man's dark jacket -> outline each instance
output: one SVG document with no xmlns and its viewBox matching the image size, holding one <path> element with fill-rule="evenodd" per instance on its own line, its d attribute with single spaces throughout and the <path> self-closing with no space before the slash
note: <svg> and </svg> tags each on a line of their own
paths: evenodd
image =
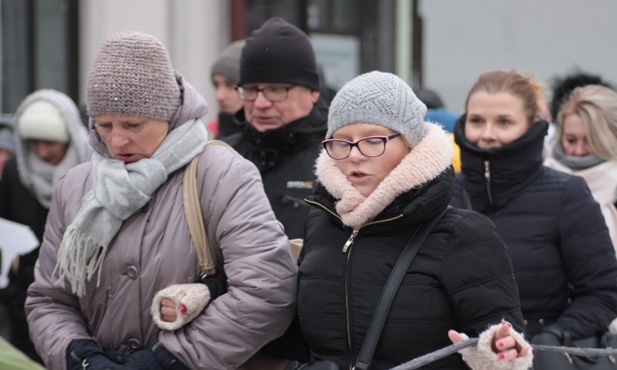
<svg viewBox="0 0 617 370">
<path fill-rule="evenodd" d="M 260 171 L 267 196 L 278 220 L 282 223 L 289 238 L 302 238 L 304 234 L 304 225 L 309 208 L 303 200 L 310 194 L 315 177 L 314 170 L 315 162 L 321 150 L 321 141 L 325 139 L 327 128 L 327 104 L 320 99 L 307 117 L 302 118 L 276 129 L 263 132 L 259 132 L 246 122 L 244 131 L 221 139 L 229 144 L 244 157 L 254 163 Z"/>
</svg>

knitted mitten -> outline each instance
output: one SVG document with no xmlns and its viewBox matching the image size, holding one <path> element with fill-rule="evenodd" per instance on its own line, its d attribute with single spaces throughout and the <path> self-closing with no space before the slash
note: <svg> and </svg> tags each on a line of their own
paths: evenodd
<svg viewBox="0 0 617 370">
<path fill-rule="evenodd" d="M 480 334 L 478 342 L 476 346 L 468 347 L 458 351 L 463 357 L 463 359 L 472 370 L 528 370 L 532 365 L 533 355 L 530 348 L 530 353 L 523 357 L 518 357 L 512 360 L 499 360 L 497 355 L 492 348 L 492 342 L 495 335 L 501 326 L 501 324 L 497 324 L 490 327 Z M 510 335 L 515 339 L 517 343 L 529 345 L 524 339 L 523 336 L 511 328 Z"/>
<path fill-rule="evenodd" d="M 609 326 L 609 332 L 612 334 L 617 334 L 617 319 L 614 319 Z"/>
<path fill-rule="evenodd" d="M 160 328 L 164 330 L 175 330 L 182 327 L 197 317 L 208 304 L 210 300 L 210 292 L 206 285 L 198 283 L 191 283 L 189 284 L 182 284 L 172 285 L 157 292 L 153 300 L 151 311 L 155 324 Z M 166 322 L 161 319 L 161 300 L 165 298 L 173 300 L 176 304 L 176 310 L 177 320 L 173 322 Z"/>
</svg>

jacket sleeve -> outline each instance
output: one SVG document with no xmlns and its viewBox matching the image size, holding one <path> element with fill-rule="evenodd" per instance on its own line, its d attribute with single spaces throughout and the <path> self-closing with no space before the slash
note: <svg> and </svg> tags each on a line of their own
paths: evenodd
<svg viewBox="0 0 617 370">
<path fill-rule="evenodd" d="M 25 307 L 31 338 L 37 351 L 43 359 L 47 367 L 51 369 L 66 369 L 66 350 L 70 341 L 74 339 L 83 338 L 92 339 L 87 328 L 87 324 L 80 312 L 79 302 L 77 297 L 57 283 L 57 279 L 53 273 L 55 267 L 57 253 L 66 225 L 66 201 L 64 197 L 63 186 L 67 180 L 66 175 L 57 185 L 47 220 L 46 229 L 35 269 L 35 282 L 29 286 Z"/>
<path fill-rule="evenodd" d="M 220 146 L 213 146 L 206 150 L 199 162 L 197 181 L 200 187 L 200 200 L 209 239 L 215 251 L 220 248 L 224 264 L 224 271 L 228 279 L 228 292 L 215 299 L 204 311 L 189 324 L 177 331 L 163 331 L 159 336 L 160 342 L 176 357 L 191 368 L 228 369 L 237 367 L 268 342 L 280 336 L 290 324 L 295 310 L 297 283 L 297 272 L 289 247 L 289 241 L 275 217 L 264 191 L 260 175 L 255 166 L 244 159 L 231 148 Z"/>
<path fill-rule="evenodd" d="M 460 216 L 453 224 L 449 242 L 445 254 L 441 273 L 443 284 L 450 298 L 457 321 L 461 327 L 456 329 L 474 337 L 487 329 L 488 325 L 497 323 L 504 319 L 512 324 L 516 331 L 524 333 L 524 327 L 517 287 L 510 259 L 505 244 L 491 220 L 483 215 L 472 211 L 458 210 Z"/>
<path fill-rule="evenodd" d="M 609 324 L 617 315 L 617 261 L 608 230 L 599 206 L 592 196 L 583 178 L 573 176 L 567 183 L 562 194 L 559 222 L 560 246 L 571 290 L 570 295 L 571 302 L 555 323 L 576 338 L 586 337 L 605 330 Z"/>
</svg>

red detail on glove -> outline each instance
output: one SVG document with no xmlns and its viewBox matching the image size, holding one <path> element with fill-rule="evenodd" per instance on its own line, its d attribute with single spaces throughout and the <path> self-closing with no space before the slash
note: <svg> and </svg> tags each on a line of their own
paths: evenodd
<svg viewBox="0 0 617 370">
<path fill-rule="evenodd" d="M 187 308 L 186 306 L 182 304 L 181 306 L 180 304 L 179 311 L 183 314 L 185 314 L 187 312 Z"/>
</svg>

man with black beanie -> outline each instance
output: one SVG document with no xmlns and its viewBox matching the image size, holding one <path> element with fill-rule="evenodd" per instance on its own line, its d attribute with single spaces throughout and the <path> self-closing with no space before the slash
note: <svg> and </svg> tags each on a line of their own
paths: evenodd
<svg viewBox="0 0 617 370">
<path fill-rule="evenodd" d="M 297 27 L 278 17 L 272 17 L 247 38 L 240 60 L 240 78 L 237 88 L 238 95 L 244 102 L 243 109 L 235 116 L 246 121 L 244 131 L 222 138 L 242 155 L 254 163 L 260 171 L 267 196 L 278 220 L 282 223 L 288 238 L 303 238 L 305 221 L 310 207 L 302 200 L 309 195 L 315 178 L 313 169 L 327 130 L 327 104 L 320 96 L 320 78 L 312 45 L 306 34 Z M 243 369 L 276 368 L 280 363 L 271 356 L 303 361 L 308 361 L 309 356 L 295 320 L 283 337 L 265 346 Z M 327 362 L 318 362 L 308 366 L 291 360 L 284 369 L 291 370 L 304 366 L 306 370 L 328 370 L 337 365 Z"/>
<path fill-rule="evenodd" d="M 320 80 L 313 47 L 307 35 L 295 26 L 278 17 L 268 20 L 248 37 L 240 59 L 240 78 L 237 89 L 238 95 L 244 102 L 244 108 L 240 111 L 247 123 L 243 131 L 223 139 L 258 167 L 261 173 L 266 193 L 277 218 L 283 225 L 289 238 L 303 238 L 304 224 L 309 209 L 303 199 L 310 194 L 314 177 L 313 168 L 326 132 L 327 105 L 320 97 Z"/>
</svg>

